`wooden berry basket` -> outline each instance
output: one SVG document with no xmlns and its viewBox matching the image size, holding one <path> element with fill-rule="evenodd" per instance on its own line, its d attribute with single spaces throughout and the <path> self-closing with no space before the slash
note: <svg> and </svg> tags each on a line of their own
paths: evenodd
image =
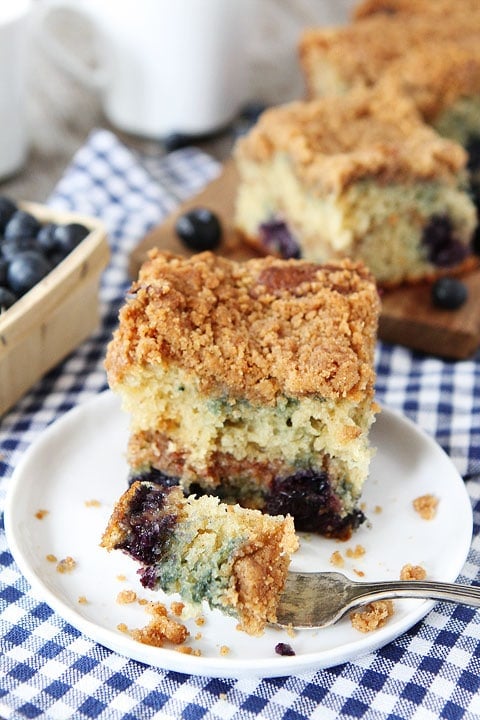
<svg viewBox="0 0 480 720">
<path fill-rule="evenodd" d="M 78 214 L 57 211 L 42 205 L 31 203 L 19 203 L 20 208 L 31 213 L 42 222 L 69 223 L 81 223 L 91 232 L 68 256 L 34 287 L 5 312 L 0 314 L 0 416 L 4 414 L 34 383 L 63 359 L 99 326 L 99 304 L 98 293 L 100 277 L 109 260 L 109 250 L 105 228 L 98 220 Z"/>
</svg>

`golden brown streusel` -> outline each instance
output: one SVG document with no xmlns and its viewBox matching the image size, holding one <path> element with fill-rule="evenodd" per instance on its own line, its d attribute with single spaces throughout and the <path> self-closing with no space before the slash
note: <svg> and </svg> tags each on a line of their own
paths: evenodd
<svg viewBox="0 0 480 720">
<path fill-rule="evenodd" d="M 67 557 L 63 559 L 58 562 L 56 568 L 57 572 L 62 573 L 60 574 L 68 573 L 72 571 L 77 567 L 77 563 L 71 556 L 67 556 Z"/>
<path fill-rule="evenodd" d="M 431 520 L 435 517 L 437 510 L 439 499 L 432 494 L 425 494 L 413 500 L 413 506 L 415 510 L 420 516 L 423 520 Z"/>
<path fill-rule="evenodd" d="M 179 602 L 175 601 L 176 602 L 172 602 L 170 607 L 173 614 L 177 616 L 181 616 L 184 609 L 185 605 L 183 602 Z"/>
<path fill-rule="evenodd" d="M 197 656 L 201 656 L 201 653 L 200 649 L 196 648 L 192 648 L 191 646 L 181 645 L 174 649 L 176 649 L 176 651 L 187 655 Z"/>
<path fill-rule="evenodd" d="M 131 604 L 137 600 L 137 595 L 135 591 L 131 590 L 123 590 L 118 593 L 116 600 L 117 604 Z"/>
<path fill-rule="evenodd" d="M 220 654 L 223 656 L 225 656 L 229 654 L 230 652 L 230 647 L 226 646 L 227 645 L 222 645 L 220 648 Z"/>
<path fill-rule="evenodd" d="M 117 629 L 121 632 L 123 633 L 127 633 L 129 632 L 128 627 L 125 623 L 120 623 L 117 625 Z"/>
<path fill-rule="evenodd" d="M 345 95 L 327 97 L 307 102 L 297 101 L 265 111 L 249 134 L 238 141 L 235 152 L 237 159 L 264 163 L 276 154 L 287 153 L 293 172 L 308 192 L 321 196 L 327 193 L 340 193 L 362 178 L 375 178 L 380 182 L 408 183 L 417 180 L 439 180 L 456 181 L 457 174 L 465 168 L 467 157 L 463 147 L 441 136 L 423 122 L 413 101 L 386 84 L 377 90 L 358 89 Z"/>
<path fill-rule="evenodd" d="M 333 261 L 323 266 L 305 261 L 291 261 L 270 257 L 253 259 L 240 264 L 205 251 L 190 258 L 179 257 L 153 249 L 142 267 L 129 299 L 120 312 L 120 323 L 109 346 L 105 363 L 112 390 L 123 383 L 127 376 L 143 365 L 174 364 L 197 376 L 201 392 L 258 402 L 273 405 L 279 395 L 298 396 L 319 395 L 328 398 L 361 398 L 373 393 L 374 371 L 371 362 L 376 334 L 379 299 L 372 276 L 361 263 L 353 263 L 349 260 Z"/>
<path fill-rule="evenodd" d="M 424 580 L 427 575 L 426 570 L 421 566 L 417 565 L 405 564 L 402 568 L 400 574 L 400 579 L 405 581 L 412 580 Z"/>
<path fill-rule="evenodd" d="M 364 607 L 351 613 L 350 618 L 353 627 L 361 632 L 366 633 L 377 629 L 383 626 L 394 613 L 394 603 L 390 600 L 379 600 L 368 604 Z"/>
</svg>

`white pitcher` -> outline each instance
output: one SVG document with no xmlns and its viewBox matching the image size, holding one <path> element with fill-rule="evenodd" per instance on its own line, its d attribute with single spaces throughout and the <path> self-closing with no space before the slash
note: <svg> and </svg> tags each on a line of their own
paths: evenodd
<svg viewBox="0 0 480 720">
<path fill-rule="evenodd" d="M 155 139 L 174 133 L 201 135 L 212 133 L 229 124 L 247 97 L 246 37 L 251 19 L 251 0 L 40 0 L 37 27 L 44 45 L 55 61 L 78 79 L 100 93 L 105 114 L 109 121 L 120 130 Z M 73 22 L 76 14 L 85 15 L 93 26 L 98 66 L 94 71 L 73 53 L 52 30 L 51 15 L 60 9 L 71 9 Z"/>
</svg>

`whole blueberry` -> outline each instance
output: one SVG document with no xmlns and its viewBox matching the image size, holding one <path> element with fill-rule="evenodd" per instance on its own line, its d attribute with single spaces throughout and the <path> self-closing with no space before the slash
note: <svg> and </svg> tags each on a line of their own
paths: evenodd
<svg viewBox="0 0 480 720">
<path fill-rule="evenodd" d="M 8 260 L 0 255 L 0 286 L 4 286 L 6 284 L 7 280 L 7 272 L 8 264 L 9 264 Z"/>
<path fill-rule="evenodd" d="M 0 196 L 0 232 L 3 232 L 7 223 L 15 212 L 17 211 L 17 205 L 11 200 L 7 197 L 3 196 Z"/>
<path fill-rule="evenodd" d="M 16 210 L 5 226 L 4 234 L 5 240 L 9 240 L 28 239 L 35 238 L 41 226 L 41 223 L 34 216 L 27 212 L 22 210 Z"/>
<path fill-rule="evenodd" d="M 20 253 L 13 258 L 8 266 L 7 275 L 8 286 L 17 296 L 21 296 L 37 284 L 41 279 L 47 275 L 51 268 L 50 264 L 38 251 L 29 250 Z"/>
<path fill-rule="evenodd" d="M 15 303 L 16 299 L 15 295 L 7 288 L 3 286 L 0 286 L 0 314 L 6 310 L 10 307 Z"/>
<path fill-rule="evenodd" d="M 89 230 L 81 224 L 77 223 L 71 223 L 64 225 L 58 225 L 54 231 L 54 239 L 57 252 L 60 258 L 64 257 L 70 253 L 89 233 Z"/>
<path fill-rule="evenodd" d="M 466 301 L 468 296 L 468 292 L 467 288 L 463 282 L 456 278 L 450 277 L 442 277 L 435 281 L 431 290 L 431 296 L 433 304 L 439 308 L 449 310 L 455 310 L 461 307 Z"/>
<path fill-rule="evenodd" d="M 181 241 L 190 249 L 197 252 L 209 250 L 214 250 L 220 243 L 222 235 L 222 230 L 220 222 L 217 216 L 207 208 L 199 207 L 191 210 L 185 213 L 178 218 L 175 227 L 176 232 Z"/>
<path fill-rule="evenodd" d="M 6 240 L 3 243 L 0 247 L 0 255 L 9 262 L 15 258 L 19 253 L 30 250 L 37 250 L 37 244 L 35 238 L 26 237 L 21 239 L 21 237 L 16 239 Z"/>
<path fill-rule="evenodd" d="M 58 227 L 56 223 L 49 222 L 44 224 L 39 231 L 36 238 L 38 246 L 47 257 L 50 257 L 57 249 L 57 242 L 55 236 L 56 231 Z"/>
</svg>

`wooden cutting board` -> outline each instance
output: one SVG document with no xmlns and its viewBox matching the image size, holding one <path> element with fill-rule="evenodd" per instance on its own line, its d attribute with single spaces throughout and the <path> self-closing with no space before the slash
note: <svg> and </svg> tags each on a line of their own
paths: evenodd
<svg viewBox="0 0 480 720">
<path fill-rule="evenodd" d="M 430 301 L 430 286 L 426 283 L 382 292 L 382 309 L 379 328 L 379 337 L 388 342 L 402 345 L 431 355 L 454 359 L 465 359 L 474 354 L 480 344 L 480 270 L 476 270 L 462 278 L 468 289 L 468 299 L 463 307 L 455 311 L 446 311 L 435 308 Z M 224 238 L 218 252 L 227 257 L 243 260 L 255 255 L 254 251 L 243 244 L 234 231 L 232 225 L 234 199 L 237 180 L 236 172 L 232 159 L 224 165 L 221 174 L 198 194 L 182 204 L 168 219 L 149 233 L 132 252 L 130 259 L 130 270 L 132 277 L 136 277 L 139 268 L 149 250 L 154 246 L 180 254 L 191 254 L 177 238 L 174 229 L 177 217 L 189 209 L 200 206 L 207 207 L 218 215 L 222 223 Z"/>
</svg>

